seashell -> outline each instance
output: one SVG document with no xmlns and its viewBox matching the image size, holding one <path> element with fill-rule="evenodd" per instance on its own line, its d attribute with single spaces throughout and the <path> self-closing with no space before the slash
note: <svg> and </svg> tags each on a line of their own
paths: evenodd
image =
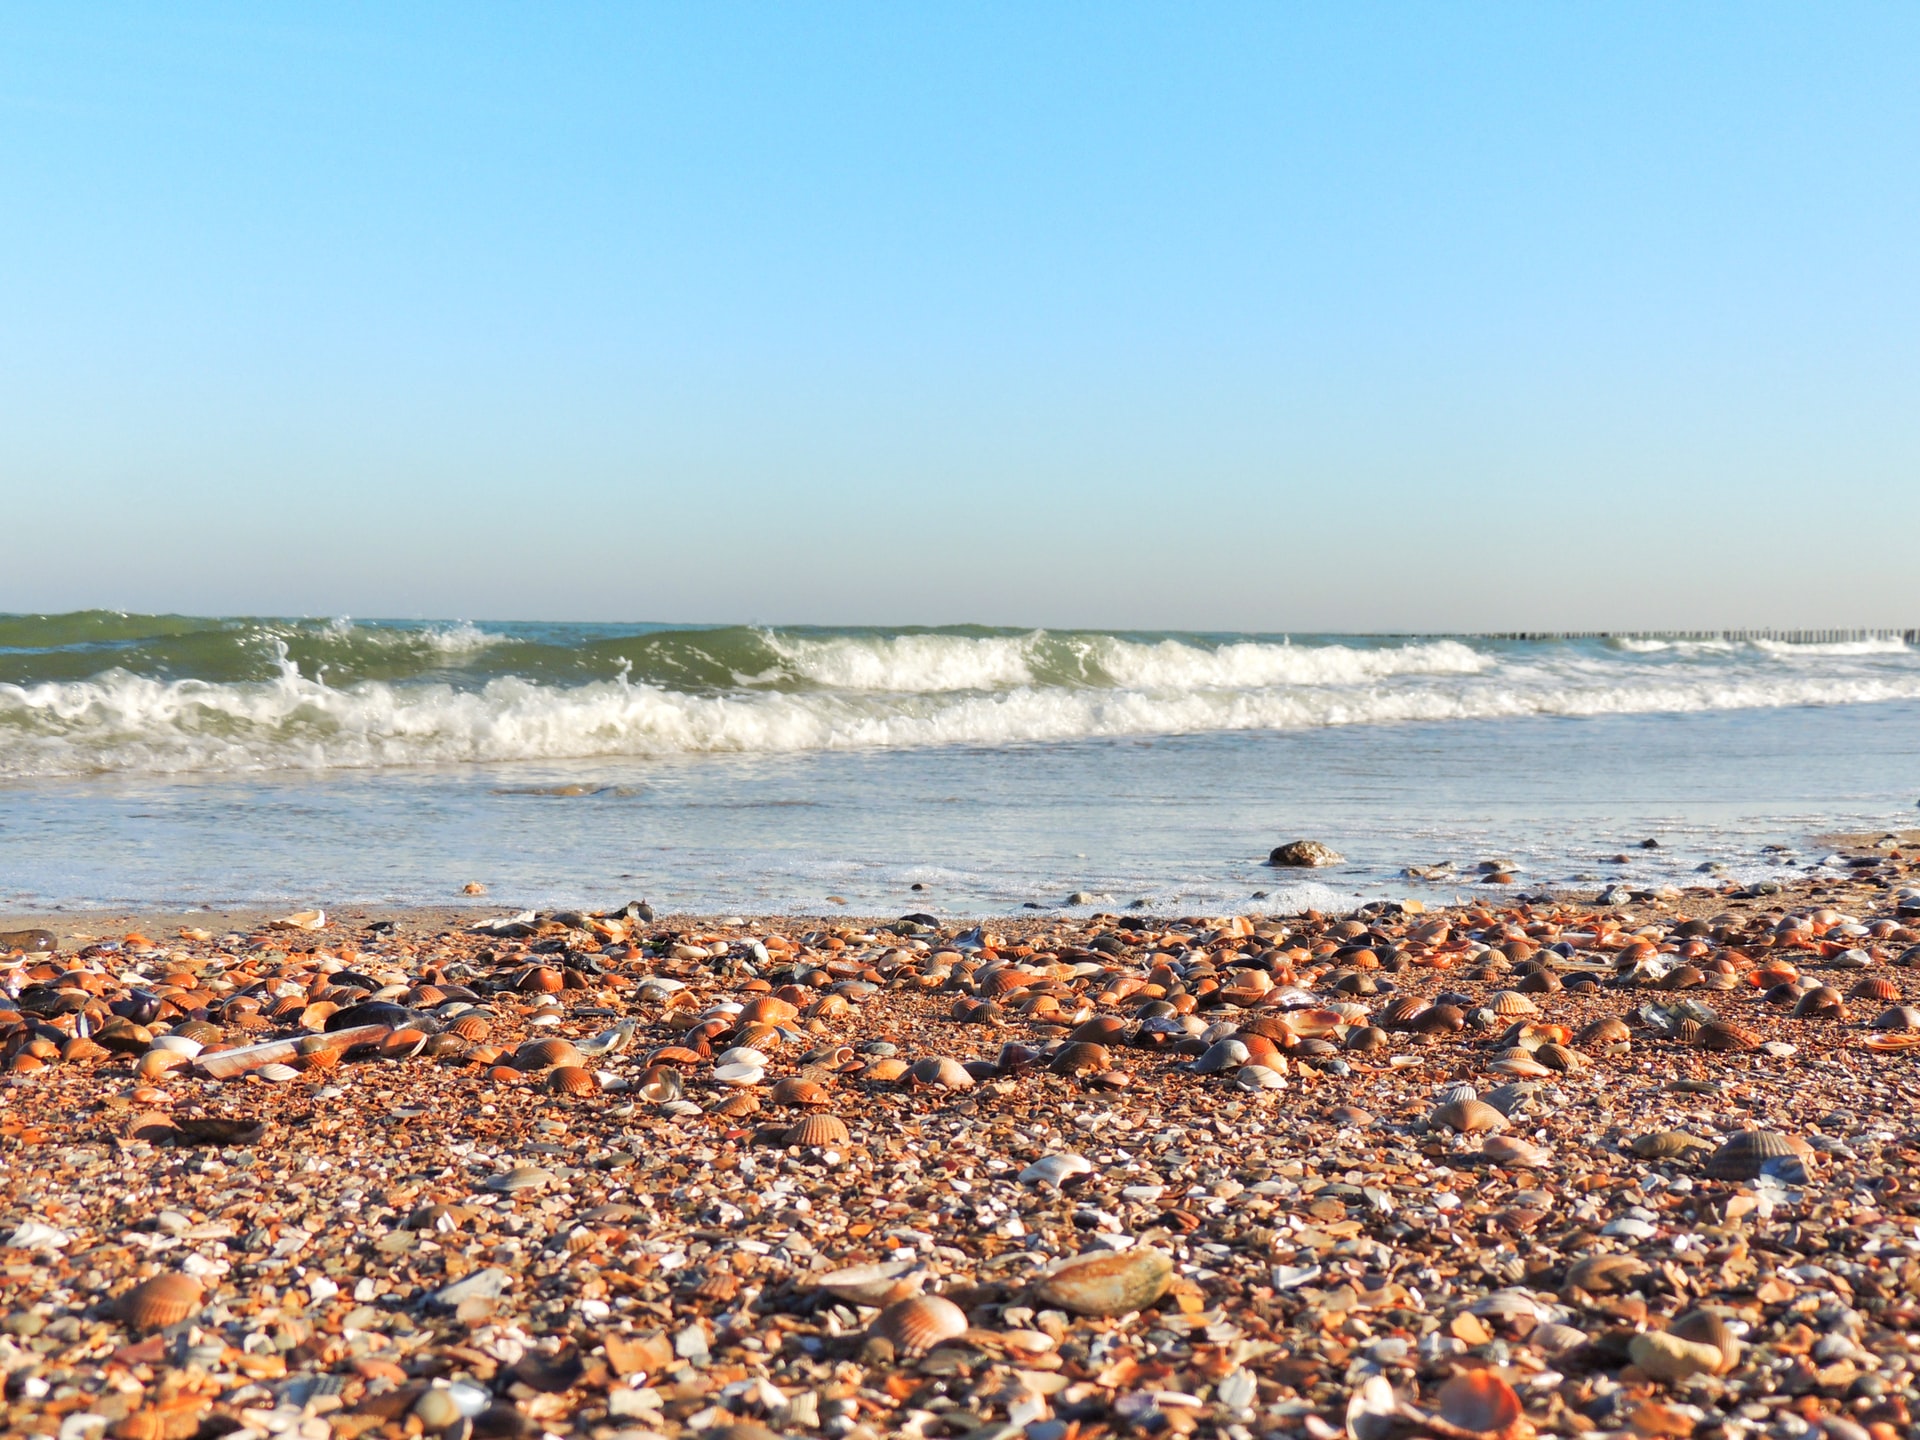
<svg viewBox="0 0 1920 1440">
<path fill-rule="evenodd" d="M 1104 1046 L 1090 1042 L 1068 1042 L 1060 1047 L 1049 1061 L 1048 1068 L 1053 1074 L 1069 1077 L 1089 1072 L 1105 1070 L 1112 1067 L 1112 1058 Z"/>
<path fill-rule="evenodd" d="M 1393 1042 L 1387 1030 L 1378 1026 L 1365 1026 L 1354 1030 L 1348 1035 L 1347 1048 L 1356 1052 L 1369 1053 L 1389 1048 Z"/>
<path fill-rule="evenodd" d="M 1706 1174 L 1715 1179 L 1750 1180 L 1758 1177 L 1763 1167 L 1770 1161 L 1792 1157 L 1807 1159 L 1814 1153 L 1804 1140 L 1775 1131 L 1747 1129 L 1729 1135 L 1707 1159 Z"/>
<path fill-rule="evenodd" d="M 1069 1152 L 1045 1155 L 1023 1169 L 1016 1178 L 1023 1184 L 1045 1184 L 1059 1187 L 1068 1179 L 1074 1176 L 1093 1173 L 1094 1165 L 1083 1156 Z"/>
<path fill-rule="evenodd" d="M 1459 1031 L 1465 1027 L 1465 1012 L 1451 1003 L 1436 1003 L 1419 1012 L 1407 1025 L 1414 1033 L 1433 1034 Z"/>
<path fill-rule="evenodd" d="M 1547 1163 L 1551 1152 L 1546 1148 L 1522 1138 L 1502 1135 L 1490 1135 L 1482 1145 L 1481 1155 L 1493 1164 L 1510 1167 L 1517 1166 L 1536 1167 Z"/>
<path fill-rule="evenodd" d="M 406 1059 L 418 1054 L 427 1042 L 428 1036 L 424 1031 L 410 1027 L 402 1027 L 391 1031 L 379 1041 L 378 1052 L 381 1058 L 391 1060 Z"/>
<path fill-rule="evenodd" d="M 788 1024 L 799 1017 L 798 1007 L 789 1001 L 765 994 L 748 1001 L 741 1008 L 736 1018 L 741 1023 L 762 1023 L 776 1026 Z"/>
<path fill-rule="evenodd" d="M 1348 1023 L 1347 1016 L 1338 1008 L 1318 1008 L 1289 1012 L 1286 1018 L 1288 1027 L 1295 1035 L 1302 1037 L 1320 1038 L 1333 1034 Z M 1361 1018 L 1365 1018 L 1364 1009 Z"/>
<path fill-rule="evenodd" d="M 777 1081 L 769 1093 L 769 1101 L 776 1105 L 803 1107 L 825 1106 L 831 1103 L 831 1094 L 825 1086 L 811 1079 L 798 1076 L 790 1076 Z"/>
<path fill-rule="evenodd" d="M 1239 1068 L 1234 1074 L 1234 1084 L 1241 1089 L 1254 1091 L 1263 1090 L 1278 1090 L 1286 1088 L 1286 1078 L 1279 1072 L 1267 1066 L 1256 1064 L 1248 1064 Z"/>
<path fill-rule="evenodd" d="M 1128 1027 L 1126 1021 L 1116 1016 L 1097 1016 L 1084 1022 L 1069 1034 L 1068 1041 L 1108 1045 L 1117 1044 L 1124 1040 Z"/>
<path fill-rule="evenodd" d="M 486 1183 L 488 1189 L 500 1193 L 511 1194 L 544 1189 L 553 1183 L 557 1177 L 547 1170 L 533 1166 L 519 1166 L 489 1178 Z"/>
<path fill-rule="evenodd" d="M 1872 975 L 1860 979 L 1847 993 L 1847 999 L 1881 1002 L 1896 1001 L 1901 998 L 1901 989 L 1889 978 L 1882 975 Z"/>
<path fill-rule="evenodd" d="M 557 993 L 565 987 L 565 978 L 561 971 L 551 967 L 538 965 L 525 968 L 514 976 L 511 983 L 513 989 L 526 993 Z"/>
<path fill-rule="evenodd" d="M 1237 1030 L 1242 1039 L 1257 1036 L 1267 1039 L 1283 1050 L 1291 1047 L 1299 1040 L 1299 1035 L 1287 1023 L 1284 1017 L 1271 1014 L 1261 1014 L 1242 1019 Z"/>
<path fill-rule="evenodd" d="M 1690 964 L 1682 964 L 1667 973 L 1658 984 L 1658 988 L 1671 991 L 1698 987 L 1704 983 L 1707 974 L 1700 967 Z"/>
<path fill-rule="evenodd" d="M 1863 1048 L 1882 1054 L 1902 1053 L 1920 1046 L 1920 1033 L 1906 1032 L 1876 1032 L 1865 1037 L 1862 1042 Z"/>
<path fill-rule="evenodd" d="M 190 1059 L 198 1055 L 204 1047 L 202 1043 L 189 1037 L 173 1033 L 157 1035 L 152 1042 L 151 1049 L 172 1051 Z"/>
<path fill-rule="evenodd" d="M 1386 1440 L 1402 1428 L 1399 1401 L 1385 1375 L 1374 1374 L 1354 1389 L 1349 1401 L 1346 1414 L 1346 1432 L 1350 1440 Z"/>
<path fill-rule="evenodd" d="M 1552 1042 L 1538 1046 L 1533 1053 L 1533 1059 L 1550 1070 L 1569 1073 L 1577 1072 L 1586 1068 L 1588 1062 L 1585 1056 L 1567 1047 Z"/>
<path fill-rule="evenodd" d="M 1911 1031 L 1920 1030 L 1920 1008 L 1906 1005 L 1891 1007 L 1879 1015 L 1871 1022 L 1871 1028 L 1876 1031 Z"/>
<path fill-rule="evenodd" d="M 1696 1150 L 1711 1151 L 1711 1143 L 1683 1131 L 1663 1130 L 1634 1138 L 1629 1146 L 1638 1157 L 1645 1159 L 1665 1159 L 1678 1158 Z"/>
<path fill-rule="evenodd" d="M 563 1039 L 554 1038 L 526 1042 L 515 1051 L 512 1061 L 513 1067 L 524 1072 L 528 1072 L 560 1066 L 581 1066 L 584 1058 L 573 1044 Z"/>
<path fill-rule="evenodd" d="M 1428 1118 L 1430 1127 L 1450 1129 L 1462 1134 L 1471 1134 L 1502 1131 L 1507 1128 L 1507 1118 L 1496 1108 L 1477 1098 L 1443 1103 L 1435 1108 Z"/>
<path fill-rule="evenodd" d="M 1564 1283 L 1565 1288 L 1578 1290 L 1591 1294 L 1606 1294 L 1633 1288 L 1633 1282 L 1650 1273 L 1650 1266 L 1633 1255 L 1606 1253 L 1585 1256 L 1568 1267 Z"/>
<path fill-rule="evenodd" d="M 785 1043 L 782 1033 L 777 1027 L 763 1023 L 753 1023 L 739 1026 L 731 1034 L 729 1041 L 731 1047 L 750 1049 L 763 1053 L 778 1049 Z"/>
<path fill-rule="evenodd" d="M 643 1100 L 652 1104 L 665 1104 L 682 1099 L 684 1095 L 684 1086 L 678 1072 L 669 1067 L 655 1066 L 644 1071 L 633 1084 L 633 1091 Z"/>
<path fill-rule="evenodd" d="M 1500 1057 L 1490 1061 L 1487 1068 L 1495 1074 L 1524 1079 L 1540 1079 L 1555 1074 L 1553 1070 L 1524 1052 Z"/>
<path fill-rule="evenodd" d="M 707 1113 L 724 1118 L 740 1118 L 757 1113 L 760 1107 L 758 1097 L 747 1091 L 740 1090 L 720 1100 L 712 1106 Z"/>
<path fill-rule="evenodd" d="M 1441 1418 L 1462 1430 L 1482 1435 L 1509 1432 L 1522 1416 L 1522 1404 L 1513 1388 L 1490 1369 L 1458 1372 L 1441 1387 L 1436 1398 Z"/>
<path fill-rule="evenodd" d="M 657 1048 L 648 1058 L 649 1066 L 670 1065 L 690 1068 L 705 1063 L 707 1057 L 698 1050 L 689 1047 L 676 1045 Z"/>
<path fill-rule="evenodd" d="M 1339 1105 L 1327 1112 L 1327 1120 L 1334 1125 L 1344 1128 L 1365 1128 L 1373 1124 L 1374 1116 L 1366 1110 L 1350 1105 Z"/>
<path fill-rule="evenodd" d="M 478 1043 L 487 1039 L 491 1030 L 491 1021 L 484 1016 L 471 1014 L 463 1014 L 452 1021 L 448 1028 L 449 1032 L 469 1042 Z"/>
<path fill-rule="evenodd" d="M 1801 996 L 1791 1012 L 1795 1018 L 1846 1019 L 1844 1002 L 1838 990 L 1829 986 L 1816 986 Z"/>
<path fill-rule="evenodd" d="M 906 1073 L 914 1083 L 957 1091 L 971 1089 L 976 1083 L 972 1075 L 957 1061 L 944 1057 L 927 1057 L 915 1062 Z"/>
<path fill-rule="evenodd" d="M 1669 1032 L 1671 1038 L 1681 1044 L 1692 1045 L 1696 1043 L 1703 1029 L 1702 1022 L 1687 1016 L 1673 1024 Z"/>
<path fill-rule="evenodd" d="M 177 1036 L 199 1042 L 203 1047 L 220 1041 L 223 1037 L 223 1033 L 219 1027 L 207 1021 L 196 1019 L 188 1019 L 174 1026 L 170 1033 Z"/>
<path fill-rule="evenodd" d="M 1246 1044 L 1239 1039 L 1230 1038 L 1216 1041 L 1188 1067 L 1196 1074 L 1213 1074 L 1222 1073 L 1245 1064 L 1251 1059 L 1251 1054 Z"/>
<path fill-rule="evenodd" d="M 764 1070 L 768 1062 L 766 1055 L 749 1047 L 733 1046 L 722 1051 L 714 1060 L 716 1067 L 731 1065 L 746 1065 Z"/>
<path fill-rule="evenodd" d="M 575 1096 L 584 1096 L 599 1093 L 599 1083 L 593 1072 L 582 1066 L 562 1065 L 553 1068 L 547 1076 L 547 1088 L 554 1093 Z"/>
<path fill-rule="evenodd" d="M 1054 1263 L 1034 1284 L 1034 1293 L 1044 1304 L 1084 1316 L 1110 1316 L 1144 1309 L 1162 1296 L 1172 1282 L 1173 1262 L 1168 1255 L 1151 1247 L 1137 1246 L 1121 1251 L 1094 1251 Z"/>
<path fill-rule="evenodd" d="M 1442 1104 L 1479 1099 L 1478 1089 L 1468 1081 L 1454 1081 L 1441 1086 L 1436 1095 L 1437 1102 Z"/>
<path fill-rule="evenodd" d="M 943 1342 L 961 1337 L 969 1327 L 965 1312 L 951 1301 L 936 1295 L 915 1295 L 892 1304 L 877 1317 L 870 1328 L 870 1334 L 889 1341 L 902 1359 L 922 1356 Z"/>
<path fill-rule="evenodd" d="M 140 1283 L 121 1297 L 118 1303 L 119 1314 L 136 1330 L 164 1329 L 180 1322 L 199 1309 L 205 1294 L 203 1284 L 194 1277 L 177 1272 L 162 1272 Z"/>
<path fill-rule="evenodd" d="M 1763 1042 L 1758 1032 L 1725 1022 L 1716 1021 L 1699 1026 L 1692 1042 L 1697 1048 L 1710 1051 L 1745 1051 L 1757 1048 Z"/>
<path fill-rule="evenodd" d="M 1535 970 L 1521 977 L 1512 988 L 1524 994 L 1556 994 L 1563 991 L 1564 984 L 1558 975 L 1549 970 Z"/>
<path fill-rule="evenodd" d="M 1691 1342 L 1711 1345 L 1721 1352 L 1724 1361 L 1715 1373 L 1724 1373 L 1738 1366 L 1741 1354 L 1741 1342 L 1721 1315 L 1711 1310 L 1697 1309 L 1680 1316 L 1668 1324 L 1666 1332 Z"/>
<path fill-rule="evenodd" d="M 1410 1028 L 1410 1023 L 1428 1007 L 1428 1002 L 1418 997 L 1402 996 L 1391 1001 L 1383 1008 L 1377 1020 L 1381 1027 L 1390 1031 L 1404 1030 Z"/>
<path fill-rule="evenodd" d="M 851 1135 L 844 1121 L 834 1115 L 817 1114 L 806 1117 L 787 1129 L 783 1137 L 783 1145 L 811 1148 L 845 1147 L 851 1145 Z"/>
<path fill-rule="evenodd" d="M 910 1259 L 842 1268 L 819 1276 L 813 1283 L 841 1300 L 851 1304 L 884 1307 L 918 1294 L 928 1275 L 918 1260 Z"/>
<path fill-rule="evenodd" d="M 1501 990 L 1493 993 L 1489 998 L 1488 1005 L 1496 1015 L 1505 1017 L 1537 1014 L 1538 1009 L 1534 1002 L 1525 995 L 1513 990 Z"/>
<path fill-rule="evenodd" d="M 1697 1375 L 1720 1373 L 1725 1367 L 1725 1355 L 1716 1345 L 1691 1341 L 1667 1332 L 1643 1332 L 1633 1336 L 1628 1348 L 1629 1357 L 1635 1366 L 1652 1379 L 1670 1384 L 1680 1384 Z"/>
<path fill-rule="evenodd" d="M 732 1087 L 747 1087 L 757 1085 L 765 1078 L 764 1068 L 760 1065 L 742 1061 L 716 1065 L 711 1077 L 719 1084 Z"/>
<path fill-rule="evenodd" d="M 889 1083 L 901 1080 L 909 1074 L 910 1068 L 906 1062 L 894 1056 L 886 1056 L 875 1060 L 866 1065 L 860 1073 L 863 1078 L 879 1083 Z M 962 1066 L 961 1073 L 966 1074 Z M 969 1082 L 972 1077 L 967 1075 Z"/>
<path fill-rule="evenodd" d="M 253 1073 L 261 1079 L 270 1083 L 284 1083 L 299 1078 L 303 1070 L 290 1064 L 278 1062 L 271 1062 L 260 1067 Z"/>
<path fill-rule="evenodd" d="M 185 1067 L 191 1063 L 187 1057 L 174 1051 L 154 1050 L 143 1054 L 135 1066 L 134 1073 L 137 1078 L 144 1081 L 157 1079 L 172 1070 Z"/>
<path fill-rule="evenodd" d="M 60 1059 L 65 1063 L 93 1063 L 109 1058 L 112 1053 L 86 1036 L 75 1036 L 60 1047 Z"/>
<path fill-rule="evenodd" d="M 1586 1333 L 1573 1326 L 1556 1322 L 1545 1322 L 1535 1327 L 1528 1335 L 1528 1343 L 1551 1355 L 1564 1354 L 1586 1343 L 1589 1338 Z"/>
</svg>

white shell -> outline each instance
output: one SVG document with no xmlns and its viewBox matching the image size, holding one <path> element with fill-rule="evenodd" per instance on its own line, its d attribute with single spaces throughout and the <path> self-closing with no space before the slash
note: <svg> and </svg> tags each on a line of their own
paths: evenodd
<svg viewBox="0 0 1920 1440">
<path fill-rule="evenodd" d="M 1048 1184 L 1058 1186 L 1070 1176 L 1092 1173 L 1094 1166 L 1085 1157 L 1069 1152 L 1047 1155 L 1029 1165 L 1019 1173 L 1018 1180 L 1024 1184 Z"/>
<path fill-rule="evenodd" d="M 713 1078 L 722 1085 L 741 1087 L 757 1085 L 764 1079 L 765 1072 L 760 1066 L 742 1063 L 720 1065 L 713 1071 Z"/>
<path fill-rule="evenodd" d="M 162 1050 L 179 1054 L 189 1059 L 196 1057 L 204 1047 L 201 1043 L 186 1036 L 165 1034 L 154 1038 L 149 1047 L 150 1050 Z"/>
<path fill-rule="evenodd" d="M 288 1065 L 278 1062 L 272 1062 L 259 1068 L 255 1073 L 263 1080 L 275 1083 L 281 1083 L 297 1079 L 301 1072 Z"/>
<path fill-rule="evenodd" d="M 1234 1081 L 1238 1087 L 1247 1090 L 1281 1090 L 1286 1088 L 1286 1080 L 1280 1073 L 1264 1065 L 1250 1064 L 1241 1067 L 1235 1074 Z"/>
</svg>

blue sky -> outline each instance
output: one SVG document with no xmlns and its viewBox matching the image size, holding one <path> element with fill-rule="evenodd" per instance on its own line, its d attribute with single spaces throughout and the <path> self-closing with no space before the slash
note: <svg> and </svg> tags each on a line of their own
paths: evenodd
<svg viewBox="0 0 1920 1440">
<path fill-rule="evenodd" d="M 0 610 L 123 609 L 499 618 L 1027 623 L 1273 629 L 1920 623 L 1920 9 L 1903 5 L 708 5 L 0 6 L 0 500 L 9 521 Z"/>
</svg>

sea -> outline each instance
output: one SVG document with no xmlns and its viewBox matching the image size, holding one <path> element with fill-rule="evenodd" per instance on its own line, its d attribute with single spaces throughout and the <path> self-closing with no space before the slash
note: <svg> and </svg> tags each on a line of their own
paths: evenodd
<svg viewBox="0 0 1920 1440">
<path fill-rule="evenodd" d="M 0 916 L 60 909 L 461 905 L 492 911 L 647 901 L 661 912 L 977 916 L 1060 910 L 1203 914 L 1345 909 L 1371 899 L 1764 881 L 1835 864 L 1834 834 L 1893 834 L 1920 821 L 1920 647 L 1896 632 L 1790 639 L 1748 635 L 1503 638 L 945 628 L 716 626 L 191 617 L 88 612 L 0 618 Z M 1297 838 L 1331 845 L 1345 861 L 1313 872 L 1270 869 L 1269 851 Z"/>
</svg>

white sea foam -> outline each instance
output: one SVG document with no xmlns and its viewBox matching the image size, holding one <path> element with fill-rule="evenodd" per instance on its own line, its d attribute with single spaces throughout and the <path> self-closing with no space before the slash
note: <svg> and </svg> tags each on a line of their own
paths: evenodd
<svg viewBox="0 0 1920 1440">
<path fill-rule="evenodd" d="M 1920 698 L 1920 668 L 1841 656 L 1816 666 L 1608 660 L 1582 656 L 1497 662 L 1455 641 L 1382 649 L 1248 645 L 1209 650 L 1112 641 L 1099 659 L 1128 677 L 1119 685 L 980 684 L 944 686 L 956 674 L 907 648 L 893 652 L 896 674 L 832 655 L 849 679 L 893 682 L 794 692 L 685 693 L 618 678 L 574 686 L 540 685 L 509 676 L 479 688 L 371 682 L 335 687 L 285 667 L 274 681 L 244 684 L 157 680 L 114 671 L 87 681 L 0 685 L 0 777 L 111 772 L 233 771 L 954 745 L 991 746 L 1104 737 L 1552 715 L 1583 716 L 1845 704 Z M 902 675 L 922 681 L 919 691 L 897 684 Z"/>
<path fill-rule="evenodd" d="M 1017 637 L 928 634 L 816 637 L 764 632 L 762 638 L 792 673 L 808 681 L 837 690 L 913 693 L 1003 689 L 1035 682 L 1036 651 L 1044 639 L 1043 631 Z"/>
</svg>

